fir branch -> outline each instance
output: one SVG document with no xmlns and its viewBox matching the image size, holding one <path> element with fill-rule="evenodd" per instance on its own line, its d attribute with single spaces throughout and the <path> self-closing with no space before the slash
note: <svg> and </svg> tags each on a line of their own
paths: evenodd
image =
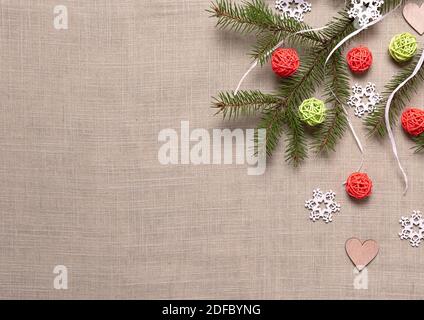
<svg viewBox="0 0 424 320">
<path fill-rule="evenodd" d="M 234 119 L 243 116 L 250 116 L 256 114 L 258 111 L 275 107 L 280 101 L 280 99 L 274 95 L 270 94 L 265 94 L 256 90 L 254 91 L 239 91 L 237 95 L 232 92 L 223 92 L 219 93 L 217 98 L 214 98 L 213 107 L 218 109 L 217 114 L 222 113 L 224 119 Z"/>
<path fill-rule="evenodd" d="M 331 104 L 334 106 L 327 111 L 326 119 L 317 132 L 316 132 L 314 141 L 312 145 L 313 149 L 318 153 L 322 152 L 335 151 L 335 146 L 342 137 L 347 127 L 348 122 L 344 108 L 342 104 L 348 99 L 350 92 L 349 75 L 340 50 L 337 50 L 334 54 L 326 71 L 326 75 L 325 94 L 327 98 L 326 105 Z"/>
<path fill-rule="evenodd" d="M 323 66 L 326 58 L 327 50 L 321 50 L 311 53 L 310 55 L 301 57 L 302 62 L 295 75 L 294 75 L 282 82 L 278 91 L 279 95 L 286 98 L 286 104 L 297 107 L 306 99 L 310 98 L 323 79 L 324 74 Z"/>
<path fill-rule="evenodd" d="M 281 19 L 280 15 L 272 10 L 263 0 L 254 0 L 246 1 L 241 4 L 236 4 L 229 0 L 217 0 L 211 4 L 211 8 L 207 10 L 210 14 L 218 19 L 217 23 L 217 27 L 234 31 L 245 34 L 254 33 L 258 34 L 262 32 L 280 33 L 285 37 L 294 34 L 299 31 L 304 30 L 309 28 L 306 24 L 289 19 Z M 306 44 L 304 45 L 323 42 L 316 32 L 307 32 L 309 33 L 296 34 L 295 38 L 298 42 L 302 42 Z"/>
<path fill-rule="evenodd" d="M 392 10 L 398 6 L 398 5 L 403 4 L 407 1 L 404 0 L 385 0 L 384 3 L 381 8 L 382 8 L 382 12 L 383 14 L 388 12 Z"/>
<path fill-rule="evenodd" d="M 279 32 L 275 34 L 268 32 L 264 32 L 258 36 L 256 44 L 253 47 L 251 54 L 250 54 L 254 60 L 258 60 L 261 65 L 264 65 L 269 59 L 273 50 L 277 44 L 281 41 L 283 37 L 283 33 Z"/>
<path fill-rule="evenodd" d="M 303 58 L 304 63 L 300 66 L 296 74 L 282 83 L 278 95 L 283 97 L 279 106 L 271 110 L 265 110 L 257 129 L 267 129 L 266 142 L 267 155 L 271 156 L 277 145 L 284 129 L 284 125 L 286 125 L 287 142 L 286 151 L 286 161 L 296 166 L 300 164 L 307 156 L 307 145 L 303 125 L 300 120 L 297 113 L 297 107 L 314 92 L 315 88 L 313 84 L 319 82 L 323 76 L 323 59 L 325 59 L 325 54 L 321 51 L 311 56 Z"/>
<path fill-rule="evenodd" d="M 303 63 L 299 68 L 296 74 L 290 78 L 285 80 L 279 88 L 278 95 L 284 97 L 281 101 L 281 105 L 277 108 L 263 112 L 263 116 L 257 129 L 267 129 L 266 144 L 267 155 L 271 156 L 277 145 L 284 129 L 284 125 L 286 125 L 287 143 L 285 154 L 286 161 L 296 166 L 300 164 L 307 156 L 307 147 L 306 138 L 303 125 L 298 116 L 298 106 L 314 92 L 316 86 L 323 78 L 323 68 L 326 50 L 321 50 L 312 55 L 302 58 Z"/>
<path fill-rule="evenodd" d="M 276 94 L 272 95 L 266 95 L 258 91 L 245 92 L 238 98 L 232 94 L 222 93 L 214 104 L 225 117 L 232 118 L 261 112 L 262 116 L 257 128 L 267 130 L 266 141 L 267 156 L 271 156 L 285 130 L 287 135 L 286 160 L 296 165 L 307 157 L 307 144 L 303 125 L 298 116 L 298 107 L 305 99 L 310 98 L 321 84 L 326 75 L 330 72 L 331 77 L 326 84 L 325 92 L 327 97 L 327 103 L 333 103 L 333 107 L 329 112 L 326 121 L 319 130 L 316 140 L 313 145 L 316 151 L 332 150 L 345 131 L 347 124 L 347 119 L 340 101 L 329 95 L 331 91 L 335 92 L 338 98 L 345 101 L 350 93 L 347 73 L 340 51 L 346 44 L 340 47 L 333 57 L 329 66 L 324 70 L 325 60 L 331 50 L 344 38 L 355 30 L 352 19 L 343 11 L 323 30 L 319 32 L 297 32 L 309 28 L 306 24 L 296 22 L 292 19 L 281 19 L 279 15 L 275 13 L 261 0 L 251 0 L 240 5 L 234 4 L 228 0 L 216 0 L 209 11 L 213 16 L 218 18 L 218 27 L 245 33 L 255 33 L 257 37 L 257 42 L 252 51 L 252 56 L 262 64 L 267 61 L 273 48 L 282 40 L 286 38 L 288 45 L 299 44 L 307 48 L 312 48 L 310 56 L 301 58 L 302 63 L 296 74 L 283 82 Z M 384 10 L 388 11 L 397 6 L 403 0 L 387 0 Z"/>
<path fill-rule="evenodd" d="M 244 3 L 243 5 L 236 4 L 229 0 L 219 0 L 212 4 L 211 7 L 207 12 L 211 13 L 211 17 L 215 17 L 218 18 L 217 27 L 243 33 L 259 32 L 261 31 L 268 30 L 268 31 L 276 26 L 276 20 L 274 15 L 264 2 L 259 0 L 254 0 L 251 2 Z"/>
<path fill-rule="evenodd" d="M 327 32 L 326 45 L 307 57 L 302 58 L 303 63 L 296 75 L 284 82 L 279 91 L 279 95 L 286 97 L 286 102 L 288 110 L 286 113 L 286 117 L 288 141 L 286 149 L 286 159 L 296 165 L 306 158 L 307 154 L 306 149 L 306 140 L 303 128 L 298 122 L 300 121 L 297 112 L 298 106 L 306 99 L 310 98 L 323 81 L 325 75 L 324 68 L 325 60 L 332 48 L 348 34 L 354 31 L 352 21 L 345 16 L 344 13 L 340 13 L 338 18 L 330 25 L 329 30 L 337 29 L 339 32 Z M 344 133 L 339 131 L 343 125 L 340 113 L 333 115 L 337 123 L 336 133 L 341 135 Z M 343 88 L 347 85 L 342 82 L 339 88 L 335 88 L 343 97 L 346 93 Z M 335 142 L 337 140 L 326 142 L 327 143 Z M 342 74 L 341 79 L 344 79 Z"/>
<path fill-rule="evenodd" d="M 416 146 L 412 149 L 415 149 L 415 153 L 419 153 L 423 151 L 424 151 L 424 134 L 421 134 L 420 136 L 413 138 L 413 139 L 416 144 Z"/>
<path fill-rule="evenodd" d="M 365 123 L 370 135 L 378 134 L 379 136 L 383 136 L 386 134 L 385 115 L 385 108 L 389 97 L 396 88 L 410 76 L 416 67 L 418 60 L 417 56 L 412 63 L 403 70 L 393 77 L 385 87 L 383 94 L 383 101 L 377 106 L 376 110 L 365 119 Z M 402 110 L 411 99 L 411 94 L 417 90 L 417 86 L 424 81 L 424 67 L 421 67 L 416 76 L 407 82 L 394 96 L 390 109 L 389 117 L 391 126 L 395 126 L 399 118 L 399 116 Z M 422 52 L 417 55 L 420 56 Z"/>
<path fill-rule="evenodd" d="M 269 135 L 267 131 L 266 143 L 267 147 L 267 154 L 270 156 L 278 143 L 284 128 L 283 124 L 286 123 L 287 144 L 285 153 L 286 155 L 286 160 L 296 166 L 300 164 L 307 156 L 307 147 L 306 138 L 303 126 L 298 117 L 298 106 L 306 99 L 310 98 L 322 82 L 324 78 L 324 66 L 325 60 L 332 47 L 336 44 L 348 34 L 353 31 L 352 21 L 343 14 L 341 12 L 338 19 L 337 17 L 328 29 L 338 29 L 332 33 L 327 33 L 326 45 L 306 56 L 302 57 L 302 63 L 296 74 L 283 82 L 278 91 L 278 95 L 285 98 L 282 104 L 283 110 L 275 109 L 271 116 L 267 113 L 263 120 L 258 128 L 270 128 L 273 130 Z M 337 120 L 341 117 L 338 113 Z"/>
<path fill-rule="evenodd" d="M 324 75 L 323 68 L 326 50 L 321 50 L 307 57 L 302 58 L 303 63 L 299 68 L 296 74 L 281 84 L 278 94 L 285 98 L 283 105 L 285 109 L 282 117 L 286 125 L 287 143 L 285 154 L 287 161 L 295 166 L 299 165 L 307 156 L 307 147 L 306 138 L 303 126 L 298 115 L 298 107 L 304 100 L 308 98 L 314 93 L 317 86 L 322 80 Z M 267 139 L 268 144 L 272 146 L 278 144 L 279 135 L 270 135 Z M 275 137 L 276 141 L 272 141 Z M 269 153 L 272 152 L 273 148 Z"/>
<path fill-rule="evenodd" d="M 266 129 L 266 138 L 265 143 L 267 156 L 271 156 L 273 152 L 276 148 L 283 132 L 283 127 L 285 122 L 284 115 L 281 109 L 281 105 L 277 108 L 262 111 L 262 117 L 256 129 Z M 256 134 L 255 141 L 255 147 L 258 148 L 258 138 Z"/>
<path fill-rule="evenodd" d="M 324 46 L 334 45 L 339 42 L 355 30 L 352 19 L 348 15 L 346 11 L 340 11 L 336 17 L 334 17 L 332 21 L 325 25 L 327 27 L 319 32 L 319 36 L 325 38 L 323 45 Z"/>
<path fill-rule="evenodd" d="M 321 84 L 324 78 L 324 67 L 325 61 L 332 48 L 342 40 L 346 35 L 351 33 L 354 29 L 352 21 L 347 16 L 344 12 L 340 12 L 339 14 L 329 26 L 324 33 L 326 37 L 325 44 L 314 51 L 306 57 L 302 57 L 302 63 L 295 75 L 285 81 L 280 87 L 279 94 L 284 97 L 291 97 L 295 98 L 294 103 L 298 106 L 306 99 L 310 97 L 314 93 L 316 88 Z M 340 53 L 335 52 L 333 56 L 340 57 Z M 346 44 L 346 43 L 339 48 L 339 52 Z M 290 99 L 287 100 L 290 104 Z"/>
</svg>

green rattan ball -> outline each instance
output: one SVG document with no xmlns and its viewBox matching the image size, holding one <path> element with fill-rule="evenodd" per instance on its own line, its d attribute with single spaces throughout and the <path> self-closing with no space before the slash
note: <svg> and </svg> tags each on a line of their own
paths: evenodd
<svg viewBox="0 0 424 320">
<path fill-rule="evenodd" d="M 318 99 L 314 98 L 310 98 L 302 102 L 302 103 L 299 107 L 299 115 L 301 120 L 311 126 L 315 126 L 324 122 L 326 114 L 326 108 L 324 102 Z"/>
<path fill-rule="evenodd" d="M 389 46 L 389 50 L 390 54 L 395 61 L 400 62 L 405 62 L 413 58 L 417 51 L 418 46 L 416 37 L 411 34 L 406 32 L 395 36 L 392 39 Z"/>
</svg>

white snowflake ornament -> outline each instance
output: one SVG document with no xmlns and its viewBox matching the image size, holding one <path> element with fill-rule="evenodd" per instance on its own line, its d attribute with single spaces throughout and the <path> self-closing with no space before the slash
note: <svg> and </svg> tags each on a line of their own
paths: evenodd
<svg viewBox="0 0 424 320">
<path fill-rule="evenodd" d="M 331 190 L 325 193 L 324 193 L 319 189 L 314 189 L 313 192 L 313 198 L 305 201 L 305 206 L 310 212 L 310 219 L 314 222 L 322 218 L 324 222 L 328 223 L 332 222 L 332 218 L 333 214 L 340 211 L 340 206 L 335 200 L 336 194 Z"/>
<path fill-rule="evenodd" d="M 283 19 L 288 18 L 292 18 L 301 23 L 304 19 L 304 14 L 311 11 L 311 4 L 304 0 L 277 0 L 276 3 L 276 9 L 282 12 L 282 17 Z"/>
<path fill-rule="evenodd" d="M 415 211 L 415 209 L 410 217 L 403 217 L 399 220 L 402 227 L 401 233 L 400 231 L 399 235 L 402 240 L 409 240 L 411 247 L 418 247 L 424 238 L 424 219 L 420 211 Z"/>
<path fill-rule="evenodd" d="M 384 2 L 383 0 L 352 0 L 351 3 L 352 7 L 348 12 L 349 17 L 357 20 L 360 27 L 363 27 L 371 22 L 376 20 L 380 18 L 381 14 L 380 9 Z"/>
<path fill-rule="evenodd" d="M 362 117 L 366 113 L 370 114 L 374 112 L 377 104 L 382 101 L 382 97 L 376 90 L 375 84 L 369 82 L 365 87 L 360 86 L 359 84 L 355 84 L 352 88 L 352 94 L 349 99 L 347 103 L 349 106 L 354 108 L 354 114 L 358 117 Z"/>
</svg>

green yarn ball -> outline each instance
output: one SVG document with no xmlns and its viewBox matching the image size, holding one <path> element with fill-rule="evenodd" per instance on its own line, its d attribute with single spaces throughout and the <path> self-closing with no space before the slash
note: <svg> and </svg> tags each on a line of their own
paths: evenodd
<svg viewBox="0 0 424 320">
<path fill-rule="evenodd" d="M 389 50 L 390 54 L 395 61 L 400 62 L 405 62 L 413 58 L 417 51 L 418 46 L 416 37 L 411 34 L 406 32 L 395 36 L 392 39 L 389 46 Z"/>
<path fill-rule="evenodd" d="M 302 103 L 299 107 L 299 115 L 301 120 L 311 126 L 315 126 L 324 122 L 326 114 L 326 108 L 324 102 L 318 99 L 314 98 L 310 98 L 302 102 Z"/>
</svg>

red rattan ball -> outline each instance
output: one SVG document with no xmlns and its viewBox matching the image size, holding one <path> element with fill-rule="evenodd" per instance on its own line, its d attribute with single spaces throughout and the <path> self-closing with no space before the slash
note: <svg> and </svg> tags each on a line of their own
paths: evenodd
<svg viewBox="0 0 424 320">
<path fill-rule="evenodd" d="M 363 47 L 361 46 L 352 49 L 348 52 L 347 57 L 347 61 L 348 65 L 352 72 L 357 73 L 362 73 L 368 70 L 371 66 L 373 61 L 373 57 L 371 52 L 367 47 Z"/>
<path fill-rule="evenodd" d="M 371 180 L 367 174 L 365 173 L 355 172 L 350 175 L 347 180 L 346 185 L 346 190 L 349 195 L 354 198 L 359 199 L 363 199 L 371 195 L 372 193 L 372 187 L 373 185 Z"/>
<path fill-rule="evenodd" d="M 278 48 L 273 52 L 271 61 L 272 65 L 272 68 L 275 73 L 281 77 L 289 77 L 295 73 L 298 69 L 300 64 L 300 60 L 296 50 L 289 48 Z"/>
<path fill-rule="evenodd" d="M 413 136 L 417 136 L 423 133 L 424 131 L 424 111 L 416 108 L 409 108 L 404 111 L 401 118 L 402 126 L 406 132 Z"/>
</svg>

